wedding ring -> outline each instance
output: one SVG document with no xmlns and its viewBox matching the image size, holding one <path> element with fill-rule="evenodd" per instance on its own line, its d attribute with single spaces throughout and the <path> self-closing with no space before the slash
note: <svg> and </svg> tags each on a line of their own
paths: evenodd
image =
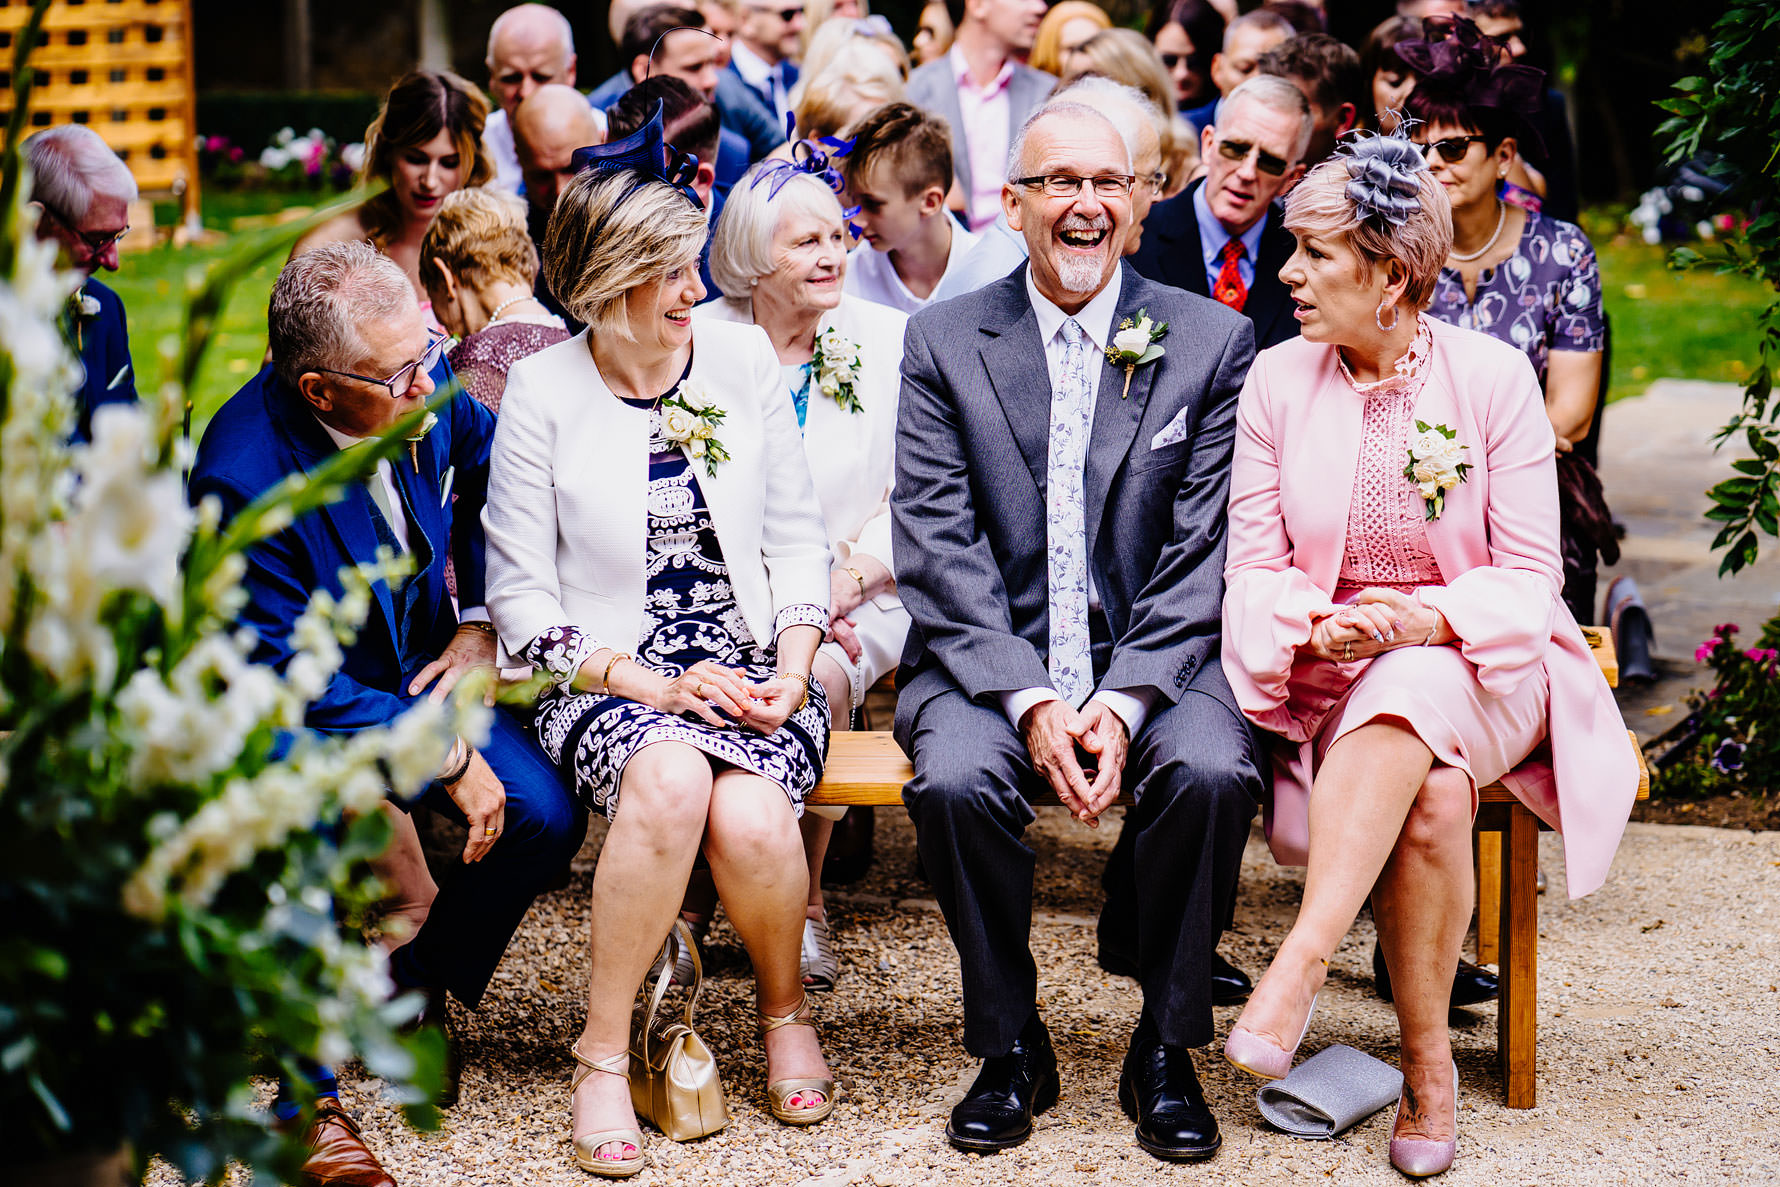
<svg viewBox="0 0 1780 1187">
<path fill-rule="evenodd" d="M 697 687 L 697 693 L 702 698 L 707 696 L 709 685 L 701 681 Z"/>
<path fill-rule="evenodd" d="M 485 827 L 485 836 L 491 836 L 495 835 L 500 831 L 496 828 L 490 827 Z"/>
<path fill-rule="evenodd" d="M 1350 641 L 1344 644 L 1344 661 L 1352 661 L 1354 657 L 1352 647 L 1352 642 Z"/>
</svg>

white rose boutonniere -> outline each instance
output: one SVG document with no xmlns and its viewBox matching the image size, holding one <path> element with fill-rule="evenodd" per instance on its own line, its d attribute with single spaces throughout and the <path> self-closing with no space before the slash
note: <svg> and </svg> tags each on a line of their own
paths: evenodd
<svg viewBox="0 0 1780 1187">
<path fill-rule="evenodd" d="M 1438 519 L 1444 510 L 1445 492 L 1466 481 L 1471 464 L 1461 460 L 1469 447 L 1457 441 L 1455 431 L 1442 424 L 1431 426 L 1419 420 L 1415 422 L 1416 431 L 1409 442 L 1408 462 L 1402 474 L 1416 486 L 1424 501 L 1425 519 L 1430 522 Z"/>
<path fill-rule="evenodd" d="M 731 457 L 714 433 L 727 414 L 699 382 L 689 379 L 681 382 L 672 394 L 664 397 L 660 405 L 662 434 L 665 439 L 681 446 L 690 458 L 704 460 L 707 475 L 714 475 L 718 465 Z"/>
<path fill-rule="evenodd" d="M 1162 357 L 1165 351 L 1158 343 L 1168 330 L 1168 323 L 1156 323 L 1147 316 L 1147 309 L 1140 308 L 1135 322 L 1130 318 L 1123 319 L 1111 345 L 1104 350 L 1110 364 L 1124 367 L 1125 381 L 1121 399 L 1128 397 L 1130 384 L 1136 367 L 1150 363 Z"/>
<path fill-rule="evenodd" d="M 811 362 L 811 374 L 817 388 L 844 410 L 856 414 L 863 410 L 855 389 L 861 370 L 859 346 L 831 328 L 818 334 Z"/>
<path fill-rule="evenodd" d="M 70 312 L 73 317 L 79 320 L 87 320 L 98 316 L 101 311 L 100 300 L 81 289 L 71 294 L 69 302 Z"/>
</svg>

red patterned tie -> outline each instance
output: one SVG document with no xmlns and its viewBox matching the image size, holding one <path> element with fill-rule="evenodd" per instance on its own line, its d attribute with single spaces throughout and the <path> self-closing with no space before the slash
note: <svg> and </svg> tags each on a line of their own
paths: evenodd
<svg viewBox="0 0 1780 1187">
<path fill-rule="evenodd" d="M 1221 268 L 1212 290 L 1212 295 L 1220 302 L 1237 311 L 1243 310 L 1248 293 L 1239 268 L 1239 262 L 1246 254 L 1242 240 L 1233 237 L 1227 241 L 1221 253 L 1222 261 Z"/>
</svg>

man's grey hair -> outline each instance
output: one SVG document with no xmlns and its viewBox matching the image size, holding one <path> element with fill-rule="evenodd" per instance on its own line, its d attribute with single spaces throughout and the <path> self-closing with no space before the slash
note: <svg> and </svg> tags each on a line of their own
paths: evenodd
<svg viewBox="0 0 1780 1187">
<path fill-rule="evenodd" d="M 1230 50 L 1234 34 L 1242 29 L 1251 28 L 1271 32 L 1279 32 L 1289 39 L 1296 34 L 1296 30 L 1288 20 L 1278 12 L 1263 8 L 1257 8 L 1238 16 L 1226 26 L 1221 47 L 1226 53 Z"/>
<path fill-rule="evenodd" d="M 1126 172 L 1132 170 L 1135 157 L 1131 143 L 1131 135 L 1114 120 L 1097 108 L 1063 94 L 1052 98 L 1033 111 L 1020 126 L 1011 141 L 1007 165 L 1008 181 L 1025 174 L 1024 153 L 1030 131 L 1044 119 L 1055 116 L 1068 116 L 1091 119 L 1108 124 L 1116 131 L 1127 152 Z"/>
<path fill-rule="evenodd" d="M 323 369 L 353 370 L 368 349 L 356 326 L 361 323 L 382 321 L 418 304 L 403 268 L 361 239 L 322 246 L 290 259 L 278 276 L 271 294 L 268 317 L 269 342 L 275 374 L 293 387 L 304 373 Z"/>
<path fill-rule="evenodd" d="M 540 3 L 526 3 L 506 10 L 496 17 L 490 28 L 486 53 L 485 63 L 492 72 L 494 66 L 496 45 L 501 34 L 512 21 L 530 18 L 550 19 L 557 27 L 565 61 L 575 53 L 572 27 L 566 16 L 556 8 Z"/>
<path fill-rule="evenodd" d="M 127 204 L 138 199 L 138 186 L 128 167 L 94 130 L 84 125 L 68 124 L 41 131 L 25 141 L 24 152 L 32 174 L 31 198 L 65 220 L 80 221 L 87 216 L 96 197 L 103 196 L 121 199 Z"/>
<path fill-rule="evenodd" d="M 1255 102 L 1274 111 L 1298 118 L 1300 126 L 1295 141 L 1290 164 L 1301 161 L 1314 132 L 1314 118 L 1307 99 L 1297 85 L 1285 78 L 1275 75 L 1257 74 L 1242 82 L 1221 100 L 1214 118 L 1214 128 L 1218 118 L 1228 118 L 1234 104 L 1243 98 Z"/>
<path fill-rule="evenodd" d="M 1118 128 L 1135 165 L 1138 154 L 1138 129 L 1129 126 L 1131 114 L 1148 121 L 1156 133 L 1159 143 L 1166 138 L 1167 122 L 1160 108 L 1139 89 L 1101 75 L 1084 75 L 1058 91 L 1054 97 L 1080 103 L 1098 111 Z"/>
</svg>

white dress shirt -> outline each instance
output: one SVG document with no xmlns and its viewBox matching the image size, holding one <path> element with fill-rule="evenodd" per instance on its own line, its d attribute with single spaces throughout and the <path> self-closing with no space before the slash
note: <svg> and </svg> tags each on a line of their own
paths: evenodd
<svg viewBox="0 0 1780 1187">
<path fill-rule="evenodd" d="M 490 186 L 517 195 L 521 192 L 523 178 L 516 154 L 516 145 L 511 125 L 505 110 L 497 108 L 487 118 L 482 138 L 482 145 L 494 168 L 495 174 Z"/>
<path fill-rule="evenodd" d="M 386 458 L 379 461 L 376 467 L 376 480 L 380 482 L 391 508 L 406 507 L 394 478 L 390 460 Z M 404 513 L 389 518 L 388 526 L 404 554 L 410 553 L 408 515 Z M 355 437 L 341 432 L 317 418 L 316 420 L 339 450 L 345 450 L 364 443 L 368 438 Z M 489 616 L 484 606 L 460 608 L 459 622 L 488 621 Z"/>
<path fill-rule="evenodd" d="M 878 251 L 863 243 L 850 253 L 844 284 L 844 293 L 913 314 L 935 299 L 945 281 L 958 271 L 965 258 L 980 240 L 979 236 L 963 229 L 947 213 L 934 216 L 946 218 L 950 224 L 951 240 L 945 269 L 940 281 L 928 296 L 920 297 L 911 292 L 896 271 L 890 253 Z"/>
<path fill-rule="evenodd" d="M 1053 390 L 1062 377 L 1066 346 L 1061 332 L 1064 324 L 1071 317 L 1037 290 L 1029 269 L 1024 282 L 1037 319 L 1040 337 L 1045 349 L 1047 368 Z M 1073 316 L 1094 354 L 1100 355 L 1111 340 L 1122 284 L 1121 272 L 1116 268 L 1106 287 Z M 1134 691 L 1099 689 L 1089 699 L 1103 702 L 1125 722 L 1129 737 L 1135 739 L 1147 718 L 1154 694 L 1147 690 Z M 1061 698 L 1055 689 L 1047 686 L 1005 692 L 1000 695 L 1004 711 L 1017 730 L 1024 715 L 1037 704 Z M 1089 573 L 1089 608 L 1097 609 L 1101 603 Z"/>
</svg>

